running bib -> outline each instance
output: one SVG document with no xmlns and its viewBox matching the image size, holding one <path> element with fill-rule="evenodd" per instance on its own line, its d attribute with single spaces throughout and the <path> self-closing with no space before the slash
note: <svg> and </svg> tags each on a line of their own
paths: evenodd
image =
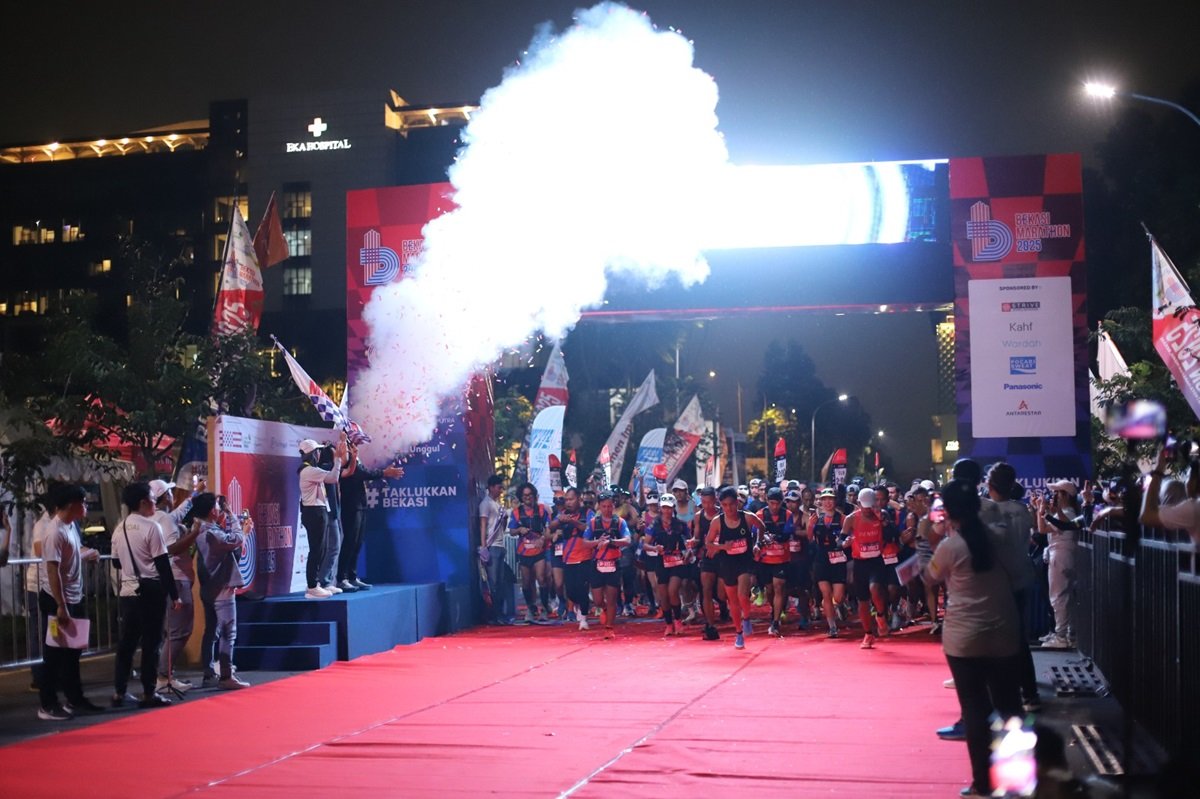
<svg viewBox="0 0 1200 799">
<path fill-rule="evenodd" d="M 831 564 L 838 564 L 845 563 L 847 559 L 844 551 L 839 550 L 828 551 L 828 559 Z"/>
<path fill-rule="evenodd" d="M 897 564 L 899 560 L 898 556 L 894 555 L 885 555 L 883 558 L 883 562 L 888 565 L 893 565 Z"/>
<path fill-rule="evenodd" d="M 803 551 L 803 542 L 796 539 L 790 539 L 788 543 L 788 550 L 792 553 L 799 553 Z"/>
<path fill-rule="evenodd" d="M 737 555 L 746 553 L 748 550 L 748 545 L 746 539 L 740 539 L 729 543 L 727 549 L 723 550 L 729 555 Z"/>
<path fill-rule="evenodd" d="M 880 547 L 878 543 L 863 543 L 858 548 L 858 555 L 860 559 L 874 558 L 880 556 Z"/>
<path fill-rule="evenodd" d="M 617 562 L 612 560 L 598 560 L 596 563 L 596 568 L 598 572 L 605 573 L 612 573 L 617 571 Z"/>
<path fill-rule="evenodd" d="M 562 557 L 564 553 L 564 543 L 560 542 L 555 544 L 553 554 L 557 557 Z"/>
<path fill-rule="evenodd" d="M 664 554 L 663 557 L 664 568 L 674 568 L 683 565 L 684 561 L 682 557 L 678 554 Z"/>
</svg>

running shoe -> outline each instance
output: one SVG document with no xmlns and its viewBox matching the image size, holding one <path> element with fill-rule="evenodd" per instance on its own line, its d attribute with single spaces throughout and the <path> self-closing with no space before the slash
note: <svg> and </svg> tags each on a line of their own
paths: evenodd
<svg viewBox="0 0 1200 799">
<path fill-rule="evenodd" d="M 317 585 L 316 587 L 308 588 L 305 593 L 305 597 L 309 599 L 320 599 L 332 597 L 332 593 Z"/>
<path fill-rule="evenodd" d="M 709 641 L 715 641 L 720 639 L 719 633 L 715 626 L 710 625 L 706 625 L 704 629 L 703 636 L 704 640 Z"/>
<path fill-rule="evenodd" d="M 736 634 L 734 642 L 734 649 L 744 649 L 744 635 L 740 632 Z"/>
<path fill-rule="evenodd" d="M 765 601 L 765 593 L 761 590 L 755 590 L 753 598 L 753 603 L 755 607 L 762 607 Z"/>
<path fill-rule="evenodd" d="M 669 637 L 674 637 L 675 631 L 673 624 L 674 623 L 668 622 L 665 624 L 664 638 Z"/>
<path fill-rule="evenodd" d="M 369 590 L 373 587 L 372 584 L 367 583 L 362 580 L 358 578 L 355 578 L 349 582 L 352 582 L 357 589 L 361 591 Z"/>
<path fill-rule="evenodd" d="M 695 606 L 689 607 L 687 615 L 682 622 L 685 624 L 690 624 L 696 621 L 697 617 L 697 612 Z"/>
<path fill-rule="evenodd" d="M 589 627 L 587 619 L 586 614 L 579 616 L 579 631 L 588 631 Z"/>
<path fill-rule="evenodd" d="M 527 609 L 525 613 L 524 619 L 525 623 L 530 624 L 535 623 L 535 616 L 531 610 Z"/>
<path fill-rule="evenodd" d="M 875 640 L 874 636 L 868 633 L 864 636 L 863 640 L 860 645 L 860 649 L 873 649 Z"/>
<path fill-rule="evenodd" d="M 615 632 L 612 626 L 605 626 L 604 637 L 605 640 L 615 639 Z"/>
<path fill-rule="evenodd" d="M 674 623 L 675 632 L 676 636 L 683 636 L 685 633 L 685 629 L 684 622 L 680 620 L 676 619 Z"/>
<path fill-rule="evenodd" d="M 752 622 L 748 618 L 744 618 L 742 624 L 742 633 L 744 636 L 748 636 L 752 635 Z"/>
<path fill-rule="evenodd" d="M 936 622 L 931 626 L 929 633 L 931 635 L 941 635 L 942 631 L 942 622 Z"/>
<path fill-rule="evenodd" d="M 781 637 L 780 630 L 780 622 L 771 622 L 768 631 L 769 635 L 777 637 Z"/>
<path fill-rule="evenodd" d="M 168 689 L 180 692 L 185 692 L 191 689 L 193 685 L 190 681 L 177 679 L 173 678 L 159 677 L 156 682 L 155 692 L 162 692 Z"/>
<path fill-rule="evenodd" d="M 831 626 L 828 631 L 827 638 L 832 639 L 837 639 L 840 635 L 837 626 Z"/>
<path fill-rule="evenodd" d="M 220 680 L 218 687 L 222 690 L 237 690 L 249 687 L 251 684 L 241 679 L 234 673 L 230 677 Z"/>
<path fill-rule="evenodd" d="M 890 632 L 890 630 L 887 621 L 883 615 L 877 615 L 875 618 L 879 636 L 882 637 L 886 637 Z"/>
<path fill-rule="evenodd" d="M 943 681 L 943 687 L 947 689 L 955 689 L 956 685 L 955 680 L 952 678 Z"/>
<path fill-rule="evenodd" d="M 1057 636 L 1041 642 L 1041 649 L 1053 649 L 1057 650 L 1074 648 L 1074 644 L 1069 639 L 1055 635 Z"/>
<path fill-rule="evenodd" d="M 572 623 L 578 620 L 574 611 L 565 611 L 563 618 L 563 621 Z"/>
<path fill-rule="evenodd" d="M 66 721 L 72 718 L 71 714 L 66 711 L 62 706 L 55 706 L 50 708 L 40 708 L 37 714 L 39 719 L 49 721 Z"/>
<path fill-rule="evenodd" d="M 1039 638 L 1039 642 L 1043 642 L 1054 639 L 1058 634 L 1053 630 L 1052 630 Z"/>
<path fill-rule="evenodd" d="M 941 740 L 958 741 L 965 741 L 966 737 L 965 726 L 961 718 L 953 724 L 949 726 L 937 729 L 935 733 Z"/>
</svg>

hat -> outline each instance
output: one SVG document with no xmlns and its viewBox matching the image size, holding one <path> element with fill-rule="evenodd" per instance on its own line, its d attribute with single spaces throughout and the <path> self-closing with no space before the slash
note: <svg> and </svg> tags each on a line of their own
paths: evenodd
<svg viewBox="0 0 1200 799">
<path fill-rule="evenodd" d="M 659 495 L 652 493 L 647 495 L 645 500 L 647 505 L 654 504 L 660 504 L 660 499 Z M 675 500 L 673 496 L 669 498 L 671 498 L 672 502 Z M 664 499 L 668 495 L 664 495 Z"/>
<path fill-rule="evenodd" d="M 851 483 L 846 486 L 846 490 L 847 494 L 859 492 L 860 488 L 859 486 L 853 483 Z"/>
<path fill-rule="evenodd" d="M 745 486 L 739 486 L 737 490 L 738 496 L 744 498 L 749 496 L 749 489 Z"/>
<path fill-rule="evenodd" d="M 677 507 L 677 502 L 674 496 L 669 494 L 663 494 L 660 500 L 660 507 L 668 507 L 673 509 Z"/>
<path fill-rule="evenodd" d="M 836 499 L 836 494 L 832 488 L 825 488 L 818 494 L 818 499 L 829 498 Z"/>
<path fill-rule="evenodd" d="M 155 503 L 168 491 L 176 487 L 175 482 L 168 482 L 160 479 L 156 479 L 149 482 L 150 496 L 151 501 Z"/>
<path fill-rule="evenodd" d="M 677 490 L 681 490 L 688 491 L 688 484 L 682 479 L 676 479 L 673 483 L 671 487 L 672 491 Z"/>
<path fill-rule="evenodd" d="M 323 445 L 312 439 L 304 439 L 299 443 L 298 448 L 300 452 L 307 455 L 322 447 Z"/>
<path fill-rule="evenodd" d="M 861 506 L 865 508 L 874 508 L 876 504 L 876 492 L 872 489 L 867 487 L 858 492 L 858 501 Z"/>
<path fill-rule="evenodd" d="M 801 495 L 799 491 L 791 490 L 786 493 L 784 497 L 785 501 L 800 501 Z"/>
<path fill-rule="evenodd" d="M 933 481 L 926 479 L 927 480 L 922 480 L 919 484 L 921 488 L 923 488 L 927 491 L 933 491 L 936 487 Z"/>
<path fill-rule="evenodd" d="M 1072 481 L 1063 479 L 1049 484 L 1046 487 L 1054 491 L 1063 491 L 1069 494 L 1073 497 L 1077 495 L 1078 491 L 1078 487 Z"/>
<path fill-rule="evenodd" d="M 788 491 L 794 490 L 799 491 L 801 487 L 800 481 L 796 480 L 789 480 L 786 485 Z"/>
<path fill-rule="evenodd" d="M 777 487 L 771 487 L 766 494 L 766 498 L 769 500 L 777 500 L 782 501 L 783 497 L 783 493 L 781 489 Z"/>
</svg>

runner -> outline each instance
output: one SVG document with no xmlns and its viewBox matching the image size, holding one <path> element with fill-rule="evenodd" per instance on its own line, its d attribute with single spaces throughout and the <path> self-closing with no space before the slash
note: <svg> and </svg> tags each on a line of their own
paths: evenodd
<svg viewBox="0 0 1200 799">
<path fill-rule="evenodd" d="M 646 513 L 641 517 L 644 527 L 638 536 L 638 546 L 639 554 L 638 563 L 639 571 L 638 575 L 639 585 L 644 585 L 648 596 L 653 596 L 658 606 L 665 610 L 667 606 L 663 598 L 663 588 L 659 581 L 662 568 L 661 550 L 647 537 L 651 525 L 659 519 L 660 500 L 657 494 L 647 495 Z"/>
<path fill-rule="evenodd" d="M 549 591 L 549 567 L 545 555 L 549 517 L 547 509 L 539 502 L 537 489 L 528 481 L 518 486 L 517 495 L 519 503 L 512 512 L 508 528 L 510 533 L 519 536 L 517 551 L 523 596 L 527 607 L 525 617 L 526 623 L 547 622 Z M 542 608 L 536 619 L 534 613 L 537 606 L 538 595 L 535 591 L 535 580 L 542 590 Z"/>
<path fill-rule="evenodd" d="M 630 492 L 614 484 L 610 492 L 614 499 L 615 514 L 625 521 L 630 533 L 630 545 L 623 548 L 619 562 L 620 588 L 623 595 L 623 603 L 619 603 L 622 615 L 631 618 L 637 617 L 634 604 L 639 593 L 648 597 L 649 611 L 651 615 L 657 613 L 656 600 L 653 591 L 643 590 L 644 581 L 637 568 L 636 559 L 642 528 L 641 515 L 633 504 Z"/>
<path fill-rule="evenodd" d="M 592 583 L 592 598 L 595 605 L 601 610 L 606 639 L 615 638 L 614 626 L 620 589 L 619 563 L 622 549 L 632 543 L 629 527 L 621 517 L 616 516 L 613 496 L 607 492 L 599 495 L 597 499 L 598 512 L 593 518 L 590 525 L 591 539 L 595 541 L 594 572 Z"/>
<path fill-rule="evenodd" d="M 842 602 L 845 594 L 846 572 L 846 554 L 844 550 L 845 542 L 842 536 L 843 514 L 835 508 L 836 496 L 833 490 L 826 488 L 818 495 L 818 510 L 808 517 L 807 536 L 814 546 L 813 561 L 813 575 L 822 594 L 822 608 L 827 621 L 829 638 L 839 638 L 839 633 L 834 608 Z"/>
<path fill-rule="evenodd" d="M 660 515 L 647 527 L 645 547 L 655 549 L 657 564 L 657 584 L 666 627 L 665 636 L 683 635 L 684 627 L 680 597 L 681 584 L 687 569 L 685 558 L 686 542 L 688 535 L 688 525 L 675 517 L 676 498 L 670 494 L 664 494 L 660 501 Z"/>
<path fill-rule="evenodd" d="M 772 486 L 766 493 L 766 507 L 758 514 L 764 528 L 759 531 L 754 547 L 759 587 L 766 593 L 772 609 L 771 621 L 768 632 L 774 636 L 780 636 L 781 617 L 787 602 L 787 584 L 791 554 L 788 546 L 794 531 L 794 520 L 790 511 L 784 507 L 782 490 Z"/>
<path fill-rule="evenodd" d="M 569 606 L 573 604 L 578 605 L 566 592 L 565 548 L 567 539 L 573 534 L 577 534 L 586 529 L 586 523 L 580 505 L 577 488 L 569 487 L 564 491 L 564 505 L 547 527 L 551 537 L 552 550 L 551 555 L 551 564 L 556 592 L 559 596 L 560 605 L 558 616 L 565 621 L 577 621 L 577 608 Z"/>
<path fill-rule="evenodd" d="M 717 560 L 717 568 L 731 612 L 736 632 L 734 646 L 738 649 L 744 648 L 744 637 L 753 631 L 749 616 L 751 604 L 750 590 L 754 564 L 751 546 L 762 524 L 758 517 L 739 509 L 737 490 L 727 486 L 720 493 L 722 515 L 712 522 L 706 541 L 710 553 L 714 553 Z"/>
<path fill-rule="evenodd" d="M 886 616 L 886 606 L 883 598 L 885 565 L 882 558 L 883 536 L 883 518 L 876 507 L 877 495 L 874 489 L 867 487 L 858 492 L 859 508 L 845 518 L 843 529 L 848 535 L 854 566 L 854 590 L 858 605 L 859 616 L 864 632 L 861 648 L 870 650 L 874 646 L 876 629 L 879 636 L 887 636 L 889 632 Z M 871 608 L 872 604 L 876 612 L 874 629 L 871 618 Z"/>
<path fill-rule="evenodd" d="M 901 587 L 895 567 L 901 562 L 904 549 L 899 521 L 903 510 L 901 505 L 890 498 L 890 491 L 895 490 L 895 486 L 880 485 L 875 488 L 877 498 L 889 497 L 886 501 L 880 502 L 880 514 L 883 520 L 882 547 L 882 557 L 883 563 L 882 584 L 886 593 L 886 600 L 888 609 L 889 629 L 894 632 L 900 630 L 904 623 L 900 610 L 901 604 Z"/>
<path fill-rule="evenodd" d="M 587 617 L 590 610 L 590 588 L 595 572 L 594 562 L 595 546 L 592 540 L 592 531 L 590 521 L 584 521 L 582 507 L 578 521 L 568 519 L 559 525 L 562 537 L 565 588 L 569 601 L 573 604 L 580 631 L 587 631 L 589 627 Z M 568 488 L 568 498 L 573 490 Z"/>
<path fill-rule="evenodd" d="M 711 487 L 703 487 L 700 492 L 700 507 L 693 521 L 691 545 L 696 556 L 698 575 L 701 588 L 701 607 L 705 622 L 703 636 L 705 640 L 714 641 L 720 639 L 716 626 L 717 618 L 717 610 L 715 606 L 717 577 L 717 567 L 715 559 L 710 556 L 704 542 L 713 523 L 721 514 L 716 501 L 716 491 Z"/>
<path fill-rule="evenodd" d="M 790 559 L 788 566 L 788 594 L 797 598 L 798 630 L 807 631 L 811 623 L 812 549 L 804 533 L 807 528 L 808 512 L 802 507 L 803 495 L 800 491 L 792 490 L 785 495 L 785 505 L 792 516 L 793 524 L 793 535 L 787 540 Z"/>
</svg>

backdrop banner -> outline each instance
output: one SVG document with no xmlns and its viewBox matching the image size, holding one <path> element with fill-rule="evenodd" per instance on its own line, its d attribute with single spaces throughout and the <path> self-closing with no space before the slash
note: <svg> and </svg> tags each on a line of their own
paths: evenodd
<svg viewBox="0 0 1200 799">
<path fill-rule="evenodd" d="M 1003 459 L 1013 465 L 1023 485 L 1036 488 L 1062 478 L 1083 482 L 1091 474 L 1087 304 L 1081 164 L 1078 154 L 951 159 L 949 175 L 955 292 L 955 365 L 960 455 L 987 464 Z"/>
<path fill-rule="evenodd" d="M 210 490 L 226 496 L 234 514 L 248 509 L 254 522 L 254 532 L 239 561 L 239 568 L 247 584 L 241 593 L 256 598 L 282 595 L 303 591 L 307 587 L 305 573 L 309 549 L 306 535 L 300 522 L 300 503 L 298 474 L 301 464 L 299 442 L 309 438 L 324 442 L 336 442 L 337 432 L 326 428 L 308 427 L 229 416 L 216 416 L 209 419 Z"/>
</svg>

